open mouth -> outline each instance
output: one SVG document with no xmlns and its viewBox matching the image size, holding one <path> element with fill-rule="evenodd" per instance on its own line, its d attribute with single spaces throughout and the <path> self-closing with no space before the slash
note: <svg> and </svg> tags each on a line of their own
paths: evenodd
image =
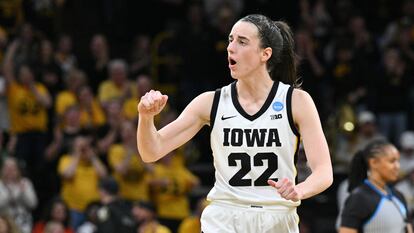
<svg viewBox="0 0 414 233">
<path fill-rule="evenodd" d="M 229 58 L 229 64 L 231 65 L 235 65 L 237 62 L 233 59 Z"/>
</svg>

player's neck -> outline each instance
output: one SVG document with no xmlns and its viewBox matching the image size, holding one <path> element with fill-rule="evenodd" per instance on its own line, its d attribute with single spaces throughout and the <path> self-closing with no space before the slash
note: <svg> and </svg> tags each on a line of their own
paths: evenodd
<svg viewBox="0 0 414 233">
<path fill-rule="evenodd" d="M 272 87 L 274 82 L 270 79 L 261 79 L 259 78 L 255 80 L 254 79 L 244 80 L 239 80 L 237 84 L 237 88 L 238 94 L 241 97 L 246 98 L 244 97 L 251 98 L 255 96 L 261 98 L 262 97 L 266 98 Z"/>
</svg>

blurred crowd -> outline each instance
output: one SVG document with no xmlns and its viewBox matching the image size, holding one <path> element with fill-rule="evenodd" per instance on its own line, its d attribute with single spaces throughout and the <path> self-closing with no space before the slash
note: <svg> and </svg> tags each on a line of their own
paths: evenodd
<svg viewBox="0 0 414 233">
<path fill-rule="evenodd" d="M 156 120 L 157 126 L 161 127 L 174 119 L 188 102 L 202 92 L 215 89 L 232 82 L 228 71 L 226 47 L 231 26 L 239 17 L 252 13 L 263 13 L 276 20 L 285 19 L 294 28 L 299 75 L 303 89 L 309 92 L 316 103 L 331 151 L 335 175 L 334 192 L 348 172 L 348 166 L 355 152 L 373 139 L 384 138 L 395 144 L 401 151 L 401 179 L 397 185 L 405 193 L 410 209 L 414 207 L 414 0 L 384 0 L 375 2 L 350 0 L 327 1 L 322 0 L 273 1 L 222 0 L 157 0 L 147 1 L 116 0 L 1 0 L 0 5 L 0 151 L 1 157 L 0 190 L 0 232 L 66 232 L 173 232 L 187 233 L 199 232 L 199 218 L 202 208 L 206 205 L 205 194 L 212 185 L 214 175 L 208 141 L 208 131 L 203 131 L 192 141 L 153 164 L 143 164 L 136 149 L 137 102 L 150 89 L 158 89 L 170 96 L 168 106 Z M 299 178 L 304 179 L 309 170 L 303 157 L 298 160 Z M 304 214 L 302 232 L 318 232 L 307 218 Z M 335 193 L 329 207 L 336 209 L 342 203 Z"/>
</svg>

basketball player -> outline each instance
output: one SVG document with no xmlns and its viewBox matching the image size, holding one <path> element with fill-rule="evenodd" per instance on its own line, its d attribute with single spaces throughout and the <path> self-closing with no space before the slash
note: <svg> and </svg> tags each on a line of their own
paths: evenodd
<svg viewBox="0 0 414 233">
<path fill-rule="evenodd" d="M 409 215 L 406 203 L 403 195 L 391 186 L 389 184 L 396 182 L 399 176 L 399 171 L 400 165 L 399 161 L 400 157 L 399 151 L 391 143 L 381 140 L 377 140 L 368 144 L 366 148 L 356 153 L 352 160 L 349 178 L 349 184 L 348 191 L 352 193 L 347 198 L 342 212 L 339 233 L 357 233 L 361 232 L 368 233 L 412 233 L 412 227 L 409 221 Z"/>
<path fill-rule="evenodd" d="M 182 145 L 189 140 L 205 125 L 211 126 L 211 144 L 214 160 L 216 183 L 206 198 L 212 202 L 204 211 L 201 218 L 202 231 L 206 233 L 263 232 L 299 232 L 296 208 L 302 200 L 318 194 L 330 186 L 333 180 L 331 163 L 327 143 L 324 136 L 317 111 L 311 98 L 306 92 L 294 88 L 296 81 L 295 59 L 292 34 L 287 24 L 280 21 L 275 22 L 262 15 L 248 15 L 235 23 L 229 35 L 228 53 L 229 69 L 235 82 L 216 91 L 201 94 L 190 103 L 176 120 L 159 130 L 154 127 L 154 116 L 161 112 L 167 101 L 167 96 L 153 90 L 145 94 L 138 105 L 139 121 L 137 132 L 138 149 L 144 161 L 149 162 L 157 161 L 172 150 Z M 295 163 L 300 140 L 302 139 L 312 174 L 302 183 L 295 183 L 296 172 Z"/>
</svg>

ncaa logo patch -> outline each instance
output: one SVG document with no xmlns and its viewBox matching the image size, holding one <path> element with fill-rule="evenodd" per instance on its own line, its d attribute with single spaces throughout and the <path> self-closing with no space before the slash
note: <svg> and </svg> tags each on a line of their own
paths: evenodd
<svg viewBox="0 0 414 233">
<path fill-rule="evenodd" d="M 284 106 L 283 103 L 277 101 L 273 103 L 272 106 L 273 110 L 278 111 L 279 111 L 283 110 Z"/>
</svg>

